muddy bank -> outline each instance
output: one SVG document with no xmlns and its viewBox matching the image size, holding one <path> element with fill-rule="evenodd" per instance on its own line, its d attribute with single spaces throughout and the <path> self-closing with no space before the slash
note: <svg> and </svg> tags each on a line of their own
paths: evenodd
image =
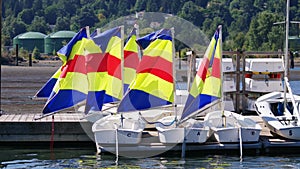
<svg viewBox="0 0 300 169">
<path fill-rule="evenodd" d="M 41 61 L 36 63 L 31 67 L 25 64 L 22 66 L 9 66 L 1 65 L 1 110 L 5 113 L 19 114 L 22 113 L 41 113 L 41 112 L 46 101 L 46 99 L 40 100 L 42 99 L 34 100 L 30 98 L 36 94 L 36 93 L 49 79 L 61 65 L 61 61 Z M 290 80 L 300 81 L 300 70 L 298 62 L 297 63 L 298 69 L 292 69 L 290 73 Z M 70 109 L 65 111 L 75 110 L 74 109 Z"/>
<path fill-rule="evenodd" d="M 16 114 L 23 113 L 40 113 L 47 99 L 39 100 L 35 100 L 31 99 L 36 93 L 49 79 L 61 65 L 61 61 L 44 61 L 35 64 L 31 67 L 25 66 L 9 66 L 1 65 L 1 110 L 5 113 L 12 113 Z"/>
</svg>

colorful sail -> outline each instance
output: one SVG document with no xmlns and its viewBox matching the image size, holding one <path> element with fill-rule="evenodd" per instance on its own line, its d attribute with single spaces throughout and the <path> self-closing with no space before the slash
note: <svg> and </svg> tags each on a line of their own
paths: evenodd
<svg viewBox="0 0 300 169">
<path fill-rule="evenodd" d="M 136 28 L 134 28 L 129 35 L 125 43 L 124 50 L 124 70 L 123 74 L 124 80 L 124 93 L 126 92 L 128 88 L 131 83 L 135 78 L 136 74 L 136 69 L 139 63 L 138 48 L 138 46 L 136 42 Z"/>
<path fill-rule="evenodd" d="M 62 70 L 62 67 L 60 67 L 56 72 L 46 83 L 36 94 L 35 97 L 44 98 L 48 98 L 54 94 L 51 95 L 51 94 L 56 83 L 59 77 Z M 60 58 L 63 62 L 63 64 L 66 64 L 67 61 L 73 46 L 77 41 L 82 39 L 83 38 L 87 38 L 87 36 L 86 31 L 84 31 L 80 33 L 78 33 L 71 39 L 67 45 L 60 49 L 57 53 Z M 83 29 L 85 30 L 85 28 Z"/>
<path fill-rule="evenodd" d="M 82 28 L 73 38 L 68 44 L 58 51 L 59 55 L 64 62 L 61 71 L 60 75 L 46 104 L 43 110 L 43 114 L 47 114 L 55 112 L 73 106 L 81 101 L 85 100 L 87 92 L 88 87 L 88 83 L 86 74 L 85 59 L 85 55 L 88 51 L 84 48 L 94 42 L 87 39 L 87 35 L 86 28 Z"/>
<path fill-rule="evenodd" d="M 151 33 L 143 37 L 139 38 L 137 42 L 142 49 L 146 49 L 149 45 L 152 42 L 157 39 L 166 39 L 173 40 L 170 38 L 172 37 L 168 35 L 170 32 L 170 30 L 166 29 L 161 29 L 161 30 Z"/>
<path fill-rule="evenodd" d="M 193 83 L 187 100 L 182 114 L 181 119 L 182 120 L 188 117 L 193 113 L 203 108 L 207 105 L 215 101 L 220 99 L 221 95 L 221 69 L 222 49 L 221 26 L 216 31 L 206 51 L 200 66 L 196 75 Z"/>
<path fill-rule="evenodd" d="M 34 97 L 39 98 L 49 98 L 56 83 L 58 78 L 59 78 L 59 75 L 60 77 L 62 67 L 60 67 L 54 74 L 45 84 L 35 95 Z"/>
<path fill-rule="evenodd" d="M 118 108 L 118 112 L 124 112 L 147 109 L 160 106 L 171 104 L 174 102 L 174 95 L 173 62 L 173 48 L 171 32 L 172 31 L 164 29 L 157 32 L 161 32 L 157 33 L 150 38 L 148 38 L 148 35 L 137 40 L 139 44 L 141 39 L 144 44 L 148 39 L 149 43 L 143 52 L 143 56 L 137 68 L 137 74 L 134 82 L 129 87 L 129 91 L 125 95 L 120 103 Z"/>
<path fill-rule="evenodd" d="M 96 45 L 100 47 L 102 52 L 97 54 L 89 55 L 87 59 L 87 74 L 89 83 L 89 87 L 88 92 L 86 103 L 85 113 L 88 113 L 90 110 L 99 111 L 101 110 L 104 103 L 108 103 L 118 101 L 122 98 L 123 94 L 123 89 L 121 67 L 121 63 L 123 50 L 122 48 L 121 27 L 117 27 L 112 29 L 111 29 L 97 35 L 92 38 Z"/>
<path fill-rule="evenodd" d="M 66 46 L 62 47 L 57 53 L 60 58 L 63 62 L 65 65 L 66 63 L 69 59 L 69 57 L 74 57 L 74 54 L 70 53 L 73 52 L 73 49 L 72 49 L 76 43 L 80 41 L 84 38 L 87 38 L 87 35 L 86 28 L 82 28 L 69 42 Z"/>
</svg>

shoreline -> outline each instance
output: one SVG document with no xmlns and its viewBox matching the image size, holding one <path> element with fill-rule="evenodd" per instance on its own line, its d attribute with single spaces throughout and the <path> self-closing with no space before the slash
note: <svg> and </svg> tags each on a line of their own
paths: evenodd
<svg viewBox="0 0 300 169">
<path fill-rule="evenodd" d="M 32 67 L 27 66 L 29 65 L 24 64 L 17 66 L 1 65 L 1 108 L 2 113 L 17 114 L 31 113 L 36 114 L 41 112 L 47 99 L 31 99 L 42 87 L 51 77 L 61 65 L 61 61 L 41 61 L 37 63 L 34 63 Z M 291 70 L 289 79 L 292 81 L 300 81 L 300 62 L 297 62 L 297 68 Z M 75 108 L 62 111 L 63 112 L 73 112 Z"/>
</svg>

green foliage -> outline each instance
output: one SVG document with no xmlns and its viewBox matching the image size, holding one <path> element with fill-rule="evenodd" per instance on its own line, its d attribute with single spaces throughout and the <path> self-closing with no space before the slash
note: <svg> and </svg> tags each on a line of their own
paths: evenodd
<svg viewBox="0 0 300 169">
<path fill-rule="evenodd" d="M 48 26 L 50 25 L 45 22 L 45 18 L 43 17 L 35 16 L 33 22 L 32 20 L 32 24 L 30 26 L 29 24 L 28 31 L 35 31 L 40 32 L 46 34 L 51 31 L 50 27 Z"/>
<path fill-rule="evenodd" d="M 38 49 L 39 48 L 35 47 L 32 53 L 32 57 L 37 60 L 41 60 L 42 59 L 41 54 Z"/>
<path fill-rule="evenodd" d="M 180 0 L 162 0 L 158 1 L 154 0 L 6 0 L 2 5 L 2 18 L 3 16 L 2 29 L 3 41 L 5 45 L 12 46 L 12 39 L 19 34 L 29 31 L 35 31 L 45 33 L 62 30 L 71 30 L 76 32 L 81 28 L 85 26 L 89 26 L 93 29 L 104 26 L 114 20 L 120 17 L 130 15 L 140 11 L 151 12 L 161 12 L 176 15 L 192 23 L 202 30 L 208 37 L 212 36 L 216 28 L 220 23 L 223 27 L 224 50 L 234 50 L 238 49 L 247 50 L 274 50 L 283 49 L 284 33 L 284 29 L 283 25 L 273 25 L 274 22 L 284 21 L 286 10 L 286 0 L 192 0 L 188 1 Z M 300 21 L 300 0 L 290 0 L 290 20 L 296 21 Z M 139 22 L 142 28 L 150 22 L 165 22 L 163 26 L 171 27 L 172 23 L 178 24 L 176 21 L 169 21 L 164 18 L 151 17 L 146 21 Z M 290 35 L 296 36 L 300 34 L 299 28 L 299 24 L 291 24 L 290 29 Z M 187 33 L 187 37 L 196 38 L 190 33 L 181 31 Z M 181 48 L 185 46 L 180 44 L 176 44 L 176 48 Z M 151 28 L 143 30 L 149 32 Z M 55 28 L 51 30 L 49 25 Z M 186 37 L 181 34 L 181 38 Z M 183 25 L 179 27 L 187 26 Z"/>
<path fill-rule="evenodd" d="M 277 22 L 278 20 L 282 20 L 280 16 L 277 14 L 272 13 L 267 11 L 262 11 L 264 12 L 259 13 L 257 17 L 251 21 L 250 28 L 248 32 L 246 40 L 247 40 L 247 49 L 250 50 L 263 50 L 268 51 L 282 49 L 282 44 L 284 41 L 284 33 L 282 29 L 277 27 L 281 27 L 278 25 L 274 26 L 273 23 Z"/>
<path fill-rule="evenodd" d="M 26 24 L 29 25 L 27 24 L 31 24 L 31 23 L 34 18 L 34 13 L 33 9 L 24 9 L 23 11 L 18 14 L 18 18 Z"/>
<path fill-rule="evenodd" d="M 197 6 L 194 2 L 190 1 L 189 1 L 185 3 L 184 4 L 179 14 L 179 17 L 181 17 L 192 22 L 193 23 L 197 26 L 201 26 L 204 20 L 202 9 L 201 7 Z"/>
<path fill-rule="evenodd" d="M 53 6 L 48 6 L 45 10 L 45 15 L 44 13 L 45 20 L 46 22 L 52 25 L 56 24 L 57 17 L 57 13 L 58 9 L 56 5 L 51 5 Z"/>
<path fill-rule="evenodd" d="M 19 51 L 19 57 L 24 58 L 28 60 L 29 58 L 29 52 L 26 50 L 22 48 L 20 48 Z"/>
<path fill-rule="evenodd" d="M 56 33 L 56 31 L 65 30 L 70 30 L 70 20 L 66 17 L 58 17 L 56 21 L 56 25 L 54 29 L 55 31 Z"/>
</svg>

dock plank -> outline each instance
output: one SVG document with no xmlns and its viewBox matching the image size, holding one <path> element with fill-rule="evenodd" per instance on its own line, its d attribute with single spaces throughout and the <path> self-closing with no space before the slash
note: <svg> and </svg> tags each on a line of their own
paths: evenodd
<svg viewBox="0 0 300 169">
<path fill-rule="evenodd" d="M 26 121 L 35 121 L 35 115 L 37 114 L 28 114 L 28 117 L 27 115 Z"/>
<path fill-rule="evenodd" d="M 16 114 L 11 120 L 11 121 L 16 122 L 20 121 L 20 119 L 22 115 L 23 114 Z"/>
<path fill-rule="evenodd" d="M 28 114 L 22 114 L 22 115 L 19 119 L 20 122 L 22 122 L 26 121 L 26 119 L 28 116 Z"/>
<path fill-rule="evenodd" d="M 8 117 L 4 120 L 7 121 L 12 121 L 12 119 L 17 115 L 15 114 L 12 114 L 8 115 Z"/>
<path fill-rule="evenodd" d="M 5 114 L 0 116 L 0 121 L 5 121 L 8 116 Z"/>
</svg>

